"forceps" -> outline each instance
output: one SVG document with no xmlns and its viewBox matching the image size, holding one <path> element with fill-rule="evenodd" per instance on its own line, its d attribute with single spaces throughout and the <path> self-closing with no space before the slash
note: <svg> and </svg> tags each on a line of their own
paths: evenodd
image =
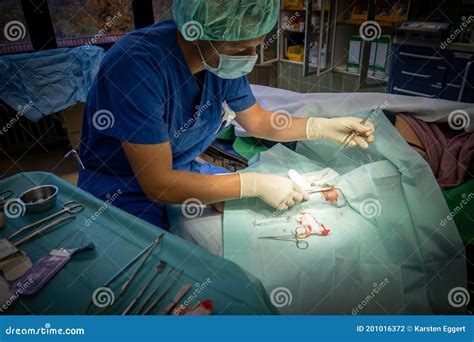
<svg viewBox="0 0 474 342">
<path fill-rule="evenodd" d="M 297 248 L 303 250 L 308 248 L 309 244 L 305 239 L 309 238 L 307 237 L 318 235 L 317 233 L 311 233 L 304 227 L 300 226 L 295 229 L 295 233 L 294 235 L 282 236 L 273 236 L 259 237 L 259 239 L 264 239 L 282 241 L 290 241 L 295 242 Z"/>
<path fill-rule="evenodd" d="M 7 238 L 9 240 L 16 236 L 34 228 L 35 227 L 40 225 L 52 219 L 62 215 L 66 213 L 73 215 L 79 213 L 84 210 L 84 205 L 74 200 L 61 204 L 63 209 L 46 217 L 24 227 L 18 230 Z"/>
<path fill-rule="evenodd" d="M 341 145 L 328 161 L 325 163 L 324 167 L 328 167 L 329 164 L 334 158 L 337 155 L 343 150 L 347 148 L 349 144 L 352 140 L 357 134 L 357 133 L 358 132 L 354 131 L 348 135 L 347 136 L 343 141 Z M 372 115 L 373 111 L 370 112 L 364 117 L 360 123 L 363 125 L 367 122 L 371 115 Z"/>
<path fill-rule="evenodd" d="M 342 144 L 343 148 L 347 148 L 347 147 L 352 140 L 357 134 L 357 132 L 353 131 L 352 133 L 347 136 L 344 140 Z M 372 112 L 370 112 L 367 116 L 363 118 L 364 119 L 360 122 L 363 126 L 367 122 L 369 118 L 372 114 Z"/>
</svg>

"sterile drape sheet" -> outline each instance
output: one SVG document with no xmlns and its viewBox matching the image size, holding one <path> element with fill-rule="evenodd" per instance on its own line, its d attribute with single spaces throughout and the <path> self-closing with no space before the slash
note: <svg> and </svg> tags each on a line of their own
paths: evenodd
<svg viewBox="0 0 474 342">
<path fill-rule="evenodd" d="M 317 194 L 312 195 L 310 200 L 284 213 L 277 212 L 257 199 L 238 200 L 226 203 L 224 218 L 224 255 L 261 279 L 274 305 L 285 314 L 462 314 L 466 308 L 458 306 L 453 295 L 461 288 L 466 288 L 466 267 L 463 245 L 453 221 L 448 219 L 449 210 L 429 166 L 400 136 L 380 110 L 373 112 L 370 119 L 376 127 L 376 141 L 367 149 L 347 149 L 334 156 L 338 146 L 330 142 L 300 142 L 295 153 L 280 144 L 254 158 L 246 171 L 255 171 L 287 176 L 289 169 L 295 169 L 301 173 L 313 172 L 328 166 L 341 175 L 330 182 L 341 194 L 337 203 L 327 203 Z M 299 250 L 294 242 L 257 239 L 265 235 L 282 235 L 291 233 L 297 225 L 294 218 L 299 210 L 312 210 L 316 219 L 332 230 L 330 236 L 313 236 L 308 238 L 309 249 Z M 277 215 L 290 215 L 291 223 L 255 228 L 253 220 Z M 313 104 L 300 109 L 300 116 L 320 116 Z M 362 118 L 367 112 L 353 114 Z"/>
</svg>

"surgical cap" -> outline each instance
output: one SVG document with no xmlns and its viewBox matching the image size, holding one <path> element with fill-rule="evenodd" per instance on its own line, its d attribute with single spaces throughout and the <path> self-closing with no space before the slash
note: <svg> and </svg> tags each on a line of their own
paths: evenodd
<svg viewBox="0 0 474 342">
<path fill-rule="evenodd" d="M 185 39 L 189 41 L 200 40 L 227 41 L 237 41 L 254 39 L 269 33 L 276 25 L 279 13 L 280 5 L 280 0 L 173 0 L 173 15 L 179 29 Z"/>
</svg>

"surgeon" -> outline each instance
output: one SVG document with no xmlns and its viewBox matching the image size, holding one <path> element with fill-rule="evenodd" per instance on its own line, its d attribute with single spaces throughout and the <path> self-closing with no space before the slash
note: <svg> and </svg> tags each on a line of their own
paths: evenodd
<svg viewBox="0 0 474 342">
<path fill-rule="evenodd" d="M 173 19 L 131 33 L 119 40 L 107 53 L 102 63 L 97 77 L 89 93 L 84 115 L 80 152 L 85 169 L 80 170 L 79 186 L 103 200 L 113 199 L 113 204 L 139 217 L 163 228 L 167 228 L 166 204 L 196 203 L 213 204 L 233 199 L 257 197 L 275 209 L 285 210 L 307 199 L 308 195 L 289 179 L 269 174 L 249 173 L 236 174 L 196 160 L 218 136 L 225 127 L 228 116 L 223 114 L 223 106 L 229 106 L 236 114 L 236 120 L 251 136 L 279 142 L 306 140 L 327 140 L 341 144 L 352 131 L 357 133 L 350 143 L 351 147 L 367 148 L 374 139 L 374 126 L 368 122 L 363 126 L 357 117 L 327 118 L 292 118 L 284 130 L 273 122 L 275 116 L 261 107 L 252 93 L 246 75 L 251 72 L 257 60 L 257 48 L 276 24 L 280 8 L 280 0 L 173 0 Z"/>
</svg>

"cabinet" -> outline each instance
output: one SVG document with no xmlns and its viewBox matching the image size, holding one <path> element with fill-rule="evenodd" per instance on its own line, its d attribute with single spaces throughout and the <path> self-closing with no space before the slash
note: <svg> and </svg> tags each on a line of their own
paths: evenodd
<svg viewBox="0 0 474 342">
<path fill-rule="evenodd" d="M 372 70 L 377 61 L 376 46 L 377 42 L 384 40 L 384 48 L 386 52 L 387 39 L 390 45 L 390 38 L 395 27 L 401 22 L 408 18 L 411 2 L 407 0 L 403 1 L 396 1 L 386 0 L 382 1 L 368 0 L 336 0 L 336 16 L 333 24 L 336 28 L 334 33 L 336 37 L 333 49 L 333 70 L 338 73 L 352 75 L 356 75 L 358 79 L 358 88 L 367 88 L 386 85 L 388 80 L 389 54 L 385 56 L 383 68 L 386 72 L 374 74 Z M 357 68 L 353 71 L 353 60 L 357 61 Z"/>
<path fill-rule="evenodd" d="M 320 74 L 331 67 L 330 58 L 330 27 L 329 22 L 332 15 L 331 10 L 331 0 L 281 0 L 281 6 L 280 17 L 277 26 L 268 34 L 259 51 L 259 65 L 265 65 L 279 61 L 283 61 L 302 66 L 303 75 Z"/>
<path fill-rule="evenodd" d="M 474 77 L 474 52 L 465 52 L 453 51 L 449 57 L 449 60 L 447 68 L 446 83 L 445 88 L 441 96 L 441 98 L 449 100 L 474 103 L 474 87 L 473 83 Z"/>
<path fill-rule="evenodd" d="M 261 66 L 278 61 L 301 68 L 301 78 L 303 82 L 315 82 L 314 78 L 307 77 L 315 74 L 318 79 L 328 73 L 332 75 L 336 72 L 338 77 L 350 77 L 357 81 L 356 89 L 364 88 L 382 88 L 387 84 L 387 75 L 382 73 L 375 76 L 371 69 L 370 61 L 371 47 L 374 43 L 370 40 L 362 41 L 360 49 L 360 61 L 355 69 L 349 70 L 348 66 L 350 41 L 352 37 L 360 35 L 361 27 L 366 23 L 376 22 L 377 36 L 390 36 L 395 25 L 407 18 L 410 1 L 404 0 L 281 0 L 281 12 L 278 25 L 267 37 L 259 53 Z"/>
<path fill-rule="evenodd" d="M 394 44 L 392 50 L 393 57 L 391 71 L 389 79 L 389 93 L 396 94 L 418 96 L 430 98 L 438 98 L 455 101 L 474 102 L 474 96 L 471 79 L 474 68 L 474 52 L 464 52 L 453 50 L 445 50 L 438 47 L 420 46 L 413 43 Z"/>
</svg>

